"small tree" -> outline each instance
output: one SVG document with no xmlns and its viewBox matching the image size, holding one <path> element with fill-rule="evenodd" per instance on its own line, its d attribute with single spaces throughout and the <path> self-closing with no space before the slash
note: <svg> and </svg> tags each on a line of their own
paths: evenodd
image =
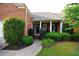
<svg viewBox="0 0 79 59">
<path fill-rule="evenodd" d="M 64 9 L 64 17 L 69 20 L 79 20 L 79 3 L 69 3 L 71 4 L 67 4 Z"/>
<path fill-rule="evenodd" d="M 74 29 L 79 26 L 79 21 L 73 20 L 65 20 L 63 26 L 64 24 L 63 31 L 71 33 L 73 33 L 73 29 Z"/>
<path fill-rule="evenodd" d="M 16 17 L 9 17 L 11 18 L 6 18 L 4 21 L 3 32 L 4 30 L 4 37 L 7 43 L 12 46 L 16 46 L 22 42 L 20 41 L 22 38 L 24 34 L 24 32 L 25 22 L 23 21 L 24 20 Z"/>
<path fill-rule="evenodd" d="M 67 4 L 64 9 L 64 17 L 66 20 L 64 22 L 64 30 L 67 31 L 71 31 L 77 27 L 79 27 L 79 3 L 70 3 L 72 4 Z"/>
</svg>

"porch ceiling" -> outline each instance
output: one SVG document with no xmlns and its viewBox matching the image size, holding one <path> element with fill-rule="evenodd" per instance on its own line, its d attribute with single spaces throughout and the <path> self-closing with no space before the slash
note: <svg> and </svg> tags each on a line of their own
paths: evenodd
<svg viewBox="0 0 79 59">
<path fill-rule="evenodd" d="M 61 13 L 56 13 L 44 12 L 38 12 L 36 13 L 32 13 L 33 19 L 33 21 L 39 21 L 52 20 L 62 20 L 63 14 Z"/>
</svg>

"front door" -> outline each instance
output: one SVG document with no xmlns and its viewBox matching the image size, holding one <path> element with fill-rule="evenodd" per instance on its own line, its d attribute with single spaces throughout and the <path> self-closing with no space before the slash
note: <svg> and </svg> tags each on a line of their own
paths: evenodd
<svg viewBox="0 0 79 59">
<path fill-rule="evenodd" d="M 36 26 L 36 34 L 40 33 L 39 32 L 39 28 L 40 30 L 39 25 L 38 23 Z"/>
</svg>

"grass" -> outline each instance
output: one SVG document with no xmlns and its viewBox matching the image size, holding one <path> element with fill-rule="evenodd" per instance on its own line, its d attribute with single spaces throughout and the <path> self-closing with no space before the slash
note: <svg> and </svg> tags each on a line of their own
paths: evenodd
<svg viewBox="0 0 79 59">
<path fill-rule="evenodd" d="M 36 55 L 39 56 L 79 56 L 79 42 L 62 42 L 58 43 L 55 45 L 49 48 L 42 48 L 42 50 Z"/>
</svg>

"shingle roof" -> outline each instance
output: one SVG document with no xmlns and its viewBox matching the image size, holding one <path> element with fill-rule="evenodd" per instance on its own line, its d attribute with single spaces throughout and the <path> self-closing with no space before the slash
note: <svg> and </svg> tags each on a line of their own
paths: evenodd
<svg viewBox="0 0 79 59">
<path fill-rule="evenodd" d="M 18 7 L 25 7 L 27 6 L 23 3 L 13 3 Z"/>
<path fill-rule="evenodd" d="M 44 20 L 62 20 L 63 14 L 64 13 L 57 13 L 45 12 L 34 12 L 33 14 L 32 12 L 33 20 L 33 21 L 37 21 Z"/>
<path fill-rule="evenodd" d="M 5 4 L 14 4 L 18 7 L 25 7 L 27 6 L 23 3 L 0 3 L 0 5 Z"/>
</svg>

